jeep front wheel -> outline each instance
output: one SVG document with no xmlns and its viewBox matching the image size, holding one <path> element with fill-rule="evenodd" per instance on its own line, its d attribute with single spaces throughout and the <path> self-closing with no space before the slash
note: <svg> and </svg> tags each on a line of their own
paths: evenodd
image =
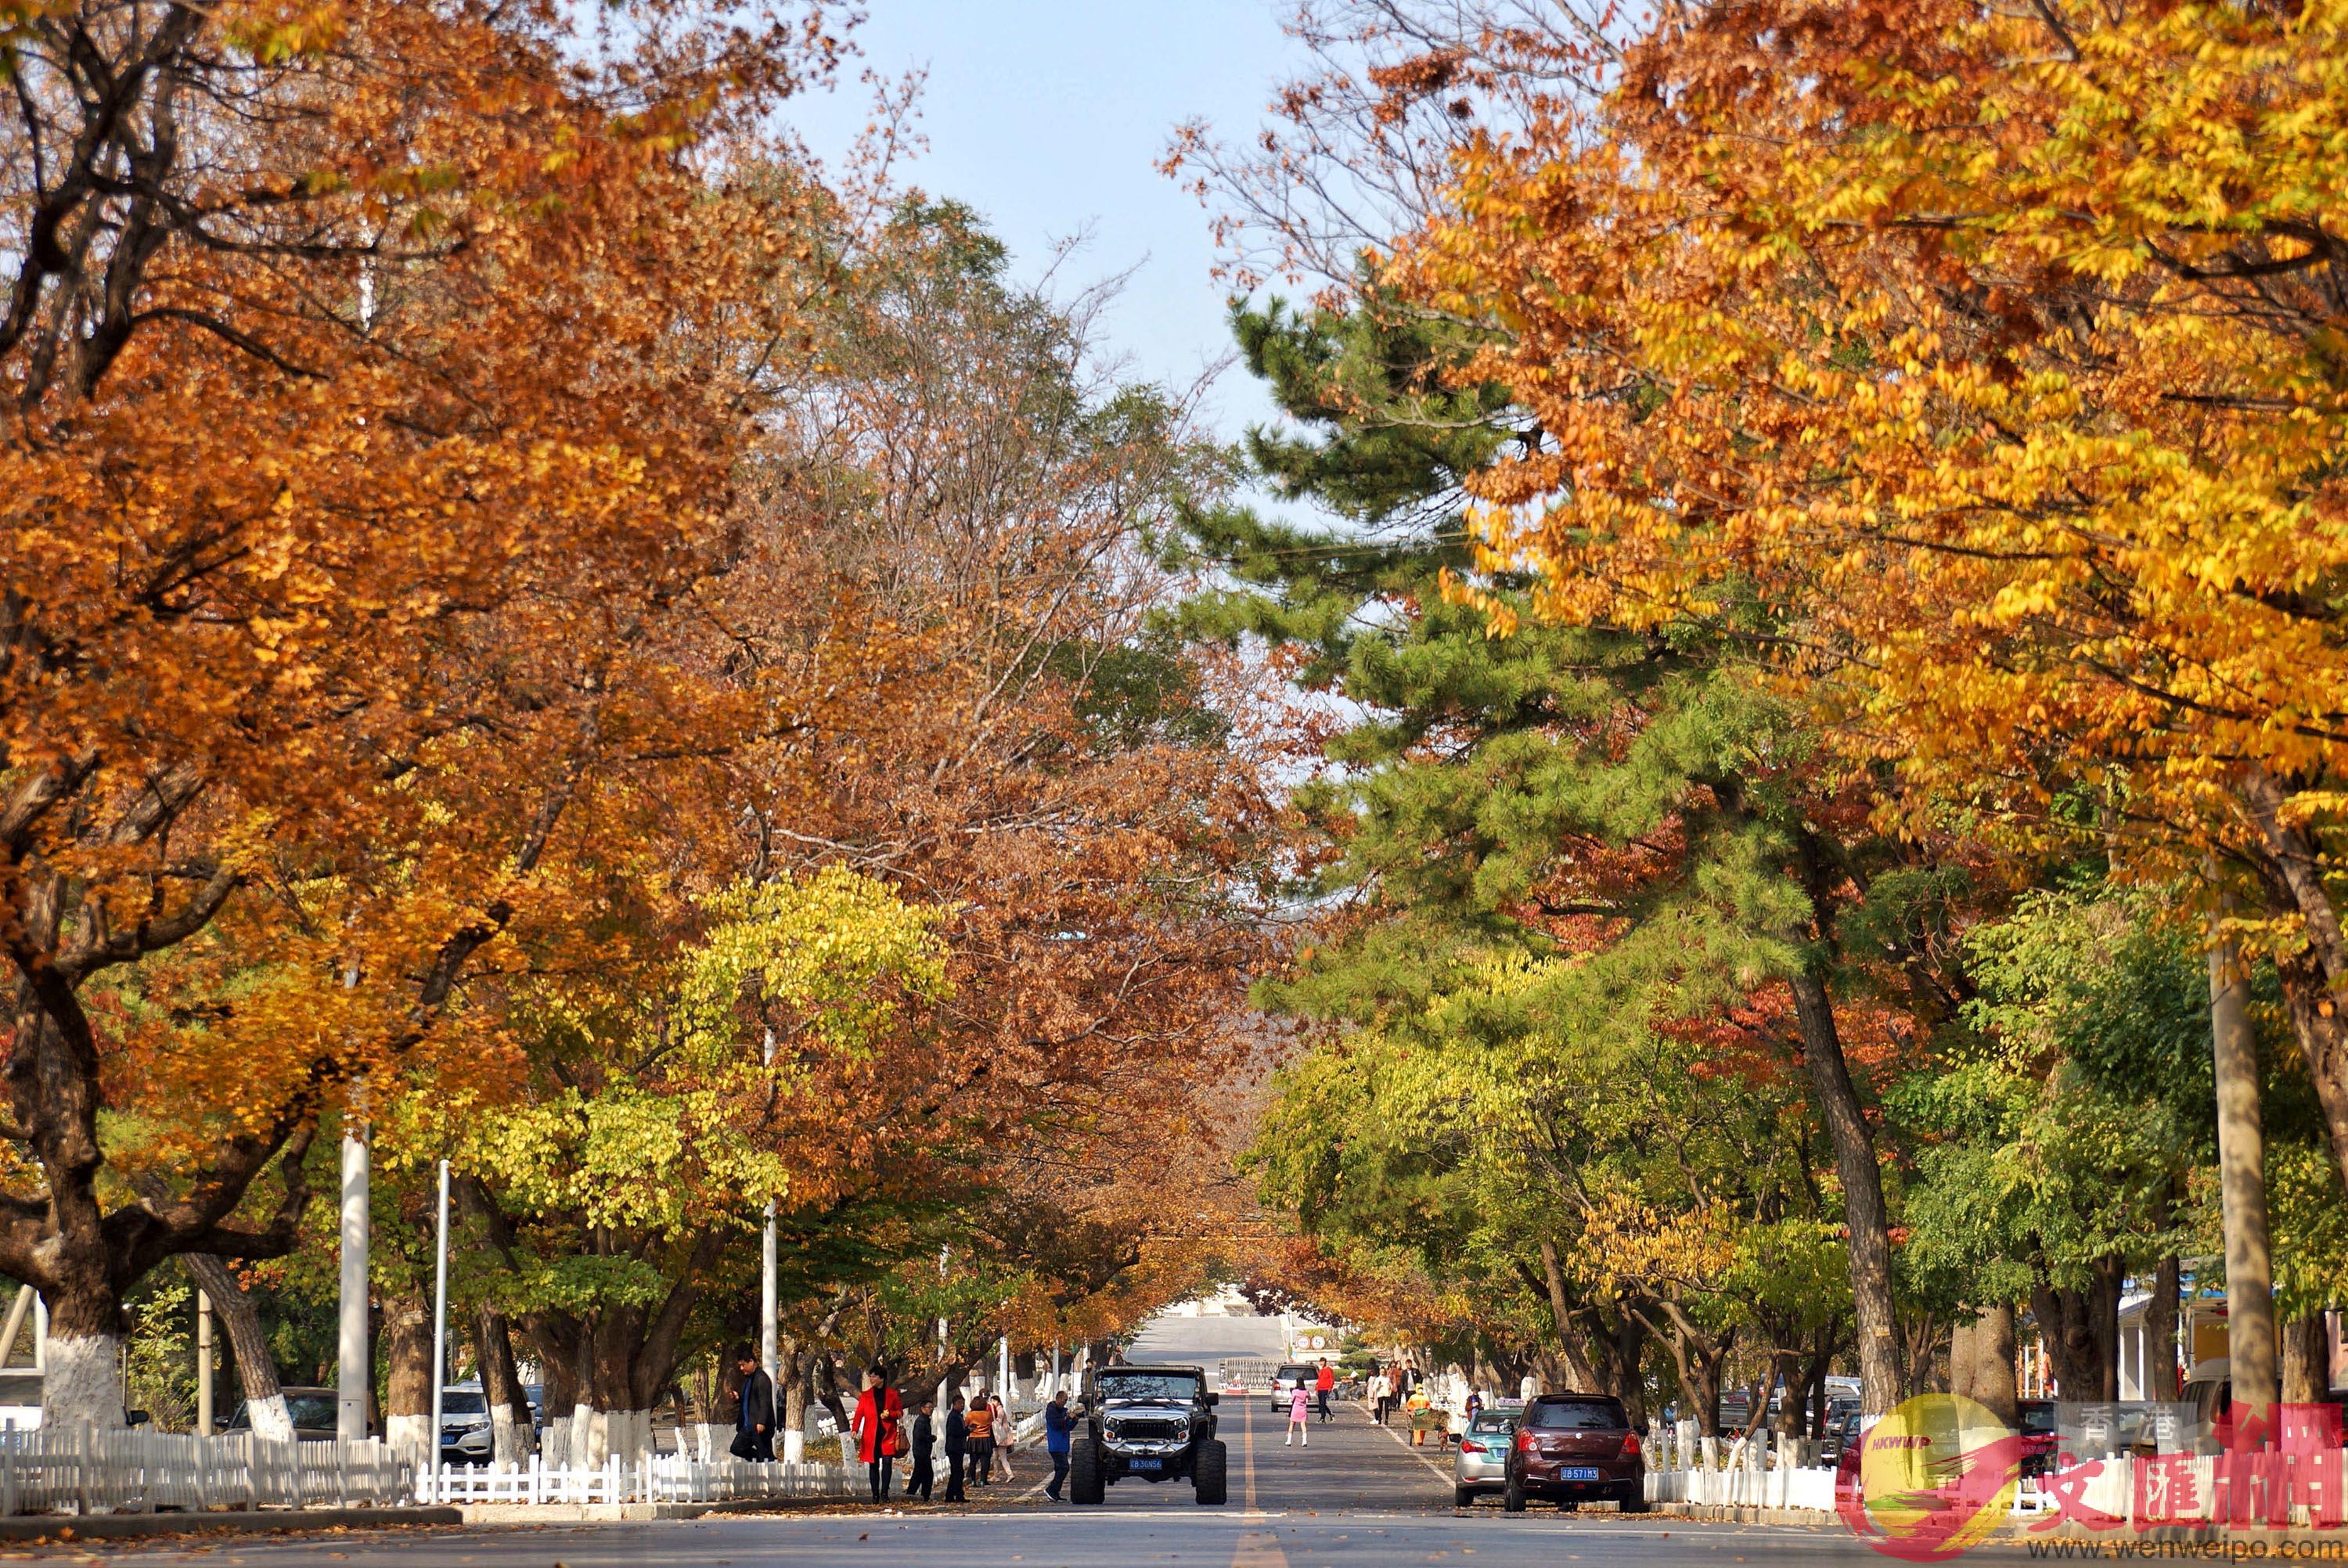
<svg viewBox="0 0 2348 1568">
<path fill-rule="evenodd" d="M 1098 1504 L 1104 1501 L 1105 1490 L 1098 1448 L 1094 1441 L 1081 1439 L 1071 1444 L 1070 1500 L 1076 1504 Z"/>
<path fill-rule="evenodd" d="M 1223 1441 L 1217 1440 L 1200 1442 L 1193 1462 L 1193 1476 L 1196 1502 L 1201 1505 L 1220 1505 L 1227 1502 L 1227 1447 Z"/>
</svg>

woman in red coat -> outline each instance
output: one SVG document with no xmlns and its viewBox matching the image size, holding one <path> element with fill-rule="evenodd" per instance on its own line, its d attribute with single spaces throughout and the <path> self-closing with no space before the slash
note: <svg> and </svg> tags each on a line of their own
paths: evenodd
<svg viewBox="0 0 2348 1568">
<path fill-rule="evenodd" d="M 860 1456 L 867 1465 L 871 1498 L 876 1504 L 887 1502 L 893 1478 L 893 1461 L 901 1448 L 902 1408 L 899 1394 L 886 1386 L 883 1371 L 878 1365 L 869 1370 L 850 1423 Z"/>
</svg>

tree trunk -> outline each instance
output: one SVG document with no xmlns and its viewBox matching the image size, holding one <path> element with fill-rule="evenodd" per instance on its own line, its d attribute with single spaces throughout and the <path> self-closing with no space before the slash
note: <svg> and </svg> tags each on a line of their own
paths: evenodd
<svg viewBox="0 0 2348 1568">
<path fill-rule="evenodd" d="M 438 1435 L 431 1430 L 432 1320 L 430 1311 L 420 1295 L 403 1295 L 386 1299 L 383 1335 L 386 1364 L 386 1436 L 391 1450 L 419 1470 L 428 1470 L 438 1456 Z"/>
<path fill-rule="evenodd" d="M 2090 1293 L 2048 1285 L 2042 1277 L 2033 1287 L 2033 1307 L 2060 1399 L 2072 1401 L 2090 1401 L 2105 1398 L 2101 1353 L 2096 1328 L 2096 1304 Z"/>
<path fill-rule="evenodd" d="M 1889 1218 L 1878 1158 L 1855 1082 L 1850 1074 L 1825 984 L 1818 977 L 1804 971 L 1789 980 L 1809 1076 L 1835 1154 L 1843 1193 L 1863 1409 L 1869 1419 L 1885 1413 L 1899 1400 L 1900 1385 L 1896 1317 L 1890 1264 Z"/>
<path fill-rule="evenodd" d="M 2234 1401 L 2262 1410 L 2273 1405 L 2279 1394 L 2271 1297 L 2271 1275 L 2256 1045 L 2247 1006 L 2247 982 L 2230 942 L 2218 942 L 2209 954 L 2223 1241 L 2227 1276 L 2230 1371 Z"/>
<path fill-rule="evenodd" d="M 2019 1399 L 2016 1378 L 2014 1309 L 2011 1304 L 2002 1304 L 1984 1309 L 1972 1326 L 1970 1360 L 1973 1385 L 1970 1397 L 1992 1411 L 2009 1428 L 2017 1426 Z"/>
<path fill-rule="evenodd" d="M 2314 1087 L 2336 1164 L 2348 1181 L 2348 940 L 2324 880 L 2324 868 L 2319 848 L 2306 828 L 2285 821 L 2288 799 L 2281 784 L 2261 770 L 2250 769 L 2242 780 L 2242 794 L 2263 838 L 2269 907 L 2277 915 L 2298 915 L 2306 944 L 2299 952 L 2280 957 L 2277 966 L 2289 1015 Z M 2212 988 L 2214 999 L 2219 984 L 2213 956 Z M 2238 1399 L 2244 1385 L 2235 1382 Z"/>
<path fill-rule="evenodd" d="M 255 1308 L 238 1281 L 220 1259 L 210 1255 L 190 1253 L 182 1260 L 198 1286 L 206 1293 L 227 1334 L 251 1430 L 259 1437 L 279 1440 L 291 1440 L 296 1436 L 267 1340 Z"/>
<path fill-rule="evenodd" d="M 1952 1397 L 1973 1399 L 1976 1378 L 1977 1341 L 1980 1337 L 1980 1319 L 1967 1320 L 1960 1318 L 1951 1331 L 1948 1361 L 1948 1391 Z"/>
<path fill-rule="evenodd" d="M 2157 1265 L 2147 1306 L 2145 1348 L 2141 1383 L 2145 1399 L 2171 1402 L 2180 1397 L 2178 1360 L 2178 1330 L 2181 1294 L 2180 1260 L 2173 1255 L 2162 1258 Z"/>
<path fill-rule="evenodd" d="M 783 1442 L 778 1454 L 787 1462 L 802 1462 L 805 1453 L 808 1383 L 799 1339 L 788 1334 L 778 1338 L 778 1363 L 775 1377 L 781 1407 L 778 1417 Z M 918 1389 L 909 1388 L 908 1392 L 918 1395 Z"/>
<path fill-rule="evenodd" d="M 486 1402 L 489 1409 L 494 1461 L 501 1465 L 524 1464 L 535 1445 L 535 1431 L 525 1388 L 521 1382 L 511 1343 L 510 1325 L 502 1308 L 485 1299 L 476 1309 L 475 1325 L 476 1350 Z"/>
<path fill-rule="evenodd" d="M 2321 1310 L 2286 1321 L 2281 1327 L 2281 1399 L 2289 1405 L 2313 1405 L 2322 1402 L 2329 1392 L 2329 1349 L 2324 1312 Z"/>
</svg>

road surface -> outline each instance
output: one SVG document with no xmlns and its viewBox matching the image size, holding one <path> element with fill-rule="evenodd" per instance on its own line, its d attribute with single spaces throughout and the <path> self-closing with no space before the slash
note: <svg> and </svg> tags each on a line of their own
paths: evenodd
<svg viewBox="0 0 2348 1568">
<path fill-rule="evenodd" d="M 154 1544 L 97 1550 L 211 1568 L 313 1568 L 328 1562 L 365 1568 L 815 1568 L 868 1561 L 879 1568 L 1138 1568 L 1154 1563 L 1210 1568 L 1353 1568 L 1437 1563 L 1476 1568 L 1468 1559 L 1651 1568 L 1799 1568 L 1817 1563 L 1889 1564 L 1839 1530 L 1705 1525 L 1663 1516 L 1624 1517 L 1599 1509 L 1568 1514 L 1540 1507 L 1512 1518 L 1489 1499 L 1470 1512 L 1453 1509 L 1448 1463 L 1413 1451 L 1352 1406 L 1311 1430 L 1309 1447 L 1289 1447 L 1265 1398 L 1231 1396 L 1220 1410 L 1231 1453 L 1231 1502 L 1224 1508 L 1199 1507 L 1183 1483 L 1119 1482 L 1098 1508 L 1053 1504 L 1040 1496 L 1043 1456 L 1023 1452 L 1018 1483 L 979 1492 L 971 1508 L 844 1508 L 808 1512 L 622 1524 L 479 1528 L 297 1539 L 218 1539 L 189 1549 Z M 1261 1355 L 1262 1320 L 1161 1317 L 1136 1348 L 1133 1359 Z M 2019 1559 L 2010 1552 L 1971 1553 L 1967 1563 Z"/>
</svg>

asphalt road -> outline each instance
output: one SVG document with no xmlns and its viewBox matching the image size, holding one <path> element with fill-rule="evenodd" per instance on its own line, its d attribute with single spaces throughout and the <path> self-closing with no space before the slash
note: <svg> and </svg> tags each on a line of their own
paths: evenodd
<svg viewBox="0 0 2348 1568">
<path fill-rule="evenodd" d="M 1639 1564 L 1643 1568 L 1795 1568 L 1795 1564 L 1889 1563 L 1838 1530 L 1704 1525 L 1660 1516 L 1624 1517 L 1599 1508 L 1568 1514 L 1540 1507 L 1510 1518 L 1490 1499 L 1465 1513 L 1452 1509 L 1448 1467 L 1414 1453 L 1353 1407 L 1311 1430 L 1309 1447 L 1287 1446 L 1264 1399 L 1233 1399 L 1223 1409 L 1231 1460 L 1230 1505 L 1200 1508 L 1182 1483 L 1120 1482 L 1099 1507 L 1056 1506 L 1040 1497 L 1040 1455 L 1022 1454 L 1019 1482 L 984 1494 L 970 1508 L 861 1508 L 631 1524 L 490 1528 L 98 1548 L 103 1554 L 226 1568 L 289 1568 L 335 1562 L 375 1568 L 714 1568 L 870 1563 L 930 1568 L 1024 1563 L 1076 1568 L 1139 1568 L 1143 1564 L 1204 1564 L 1208 1568 L 1348 1568 L 1487 1559 L 1541 1563 Z M 2019 1559 L 2020 1553 L 1978 1553 L 1968 1563 Z"/>
</svg>

